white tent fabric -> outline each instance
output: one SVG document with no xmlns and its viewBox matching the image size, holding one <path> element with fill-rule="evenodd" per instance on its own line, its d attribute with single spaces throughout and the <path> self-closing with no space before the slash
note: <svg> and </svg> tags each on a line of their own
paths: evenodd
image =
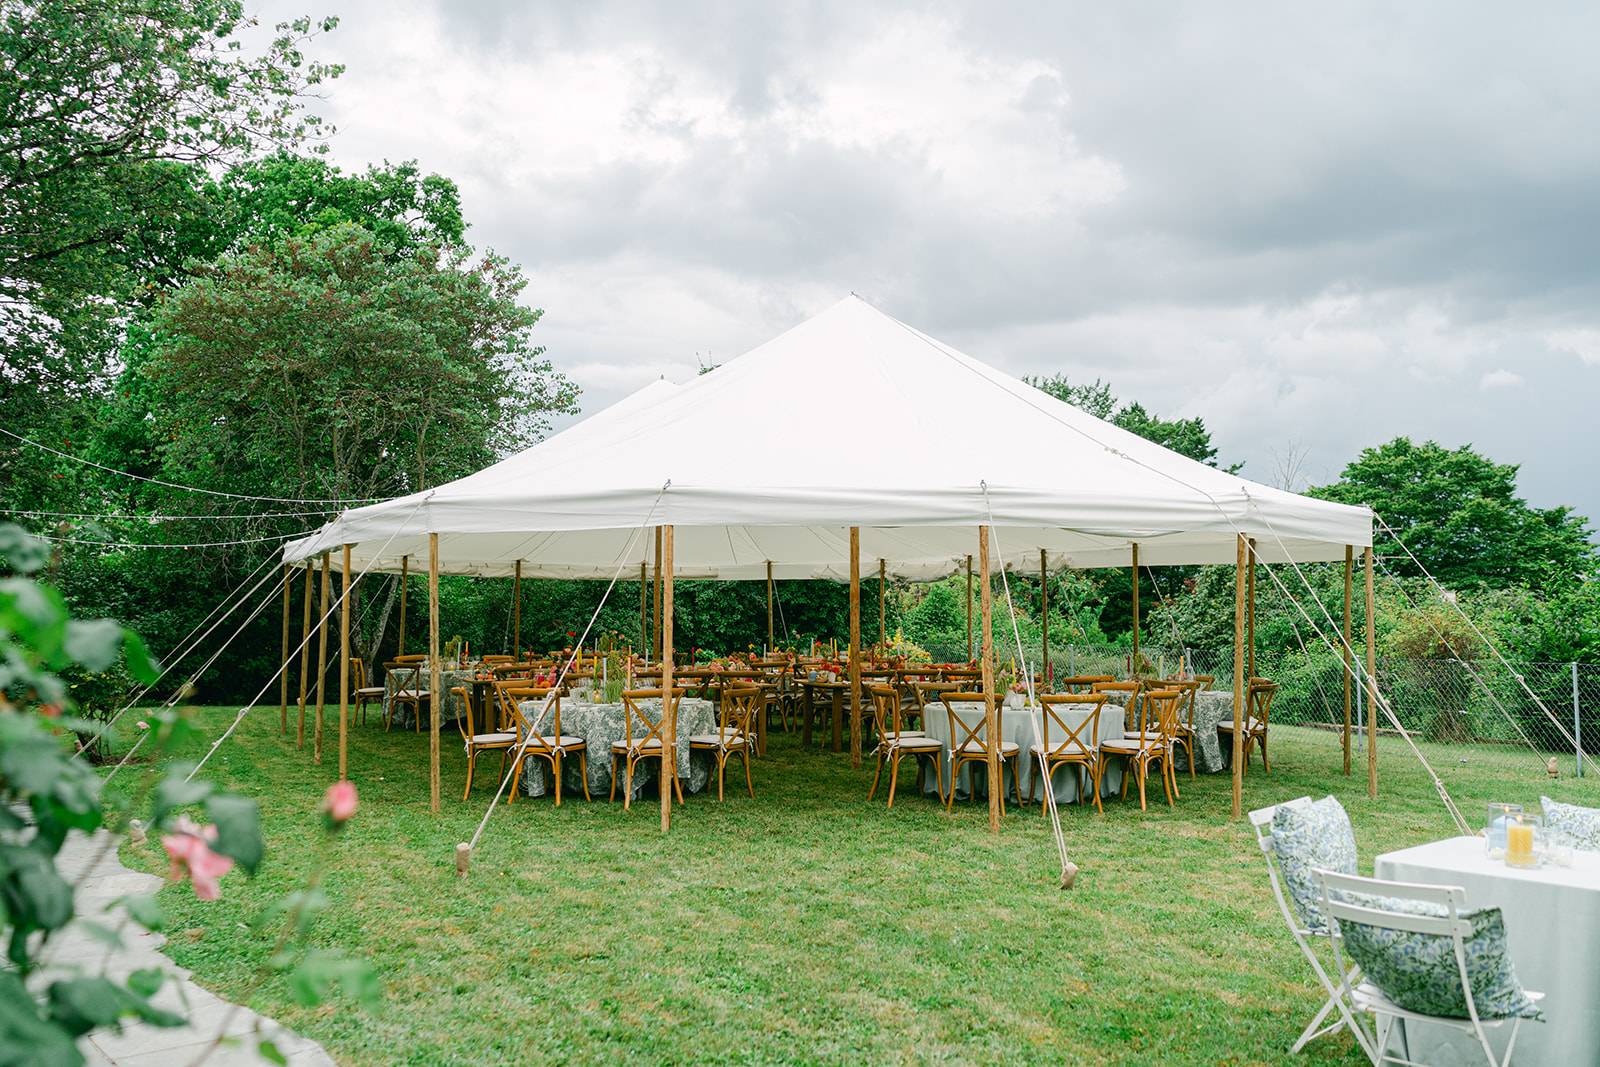
<svg viewBox="0 0 1600 1067">
<path fill-rule="evenodd" d="M 345 512 L 318 532 L 285 547 L 285 561 L 296 563 L 351 542 L 354 567 L 397 572 L 403 555 L 425 560 L 428 534 L 438 532 L 442 573 L 507 576 L 520 558 L 525 577 L 624 577 L 648 559 L 654 539 L 639 534 L 641 525 L 675 525 L 675 573 L 689 578 L 764 579 L 768 560 L 778 578 L 847 578 L 849 526 L 860 526 L 864 572 L 882 558 L 893 575 L 926 580 L 955 571 L 975 548 L 975 526 L 998 526 L 999 561 L 1032 570 L 1045 548 L 1052 568 L 1126 566 L 1135 542 L 1143 564 L 1232 563 L 1239 531 L 1255 537 L 1262 562 L 1342 560 L 1345 547 L 1371 545 L 1372 512 L 1269 488 L 1189 459 L 1100 420 L 940 343 L 853 296 L 683 387 L 659 382 L 541 443 L 473 475 L 415 494 Z"/>
</svg>

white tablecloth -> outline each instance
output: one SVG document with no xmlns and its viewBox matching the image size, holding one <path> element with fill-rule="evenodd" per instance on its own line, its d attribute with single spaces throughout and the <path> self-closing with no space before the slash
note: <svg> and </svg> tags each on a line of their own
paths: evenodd
<svg viewBox="0 0 1600 1067">
<path fill-rule="evenodd" d="M 1512 961 L 1523 987 L 1544 993 L 1545 1022 L 1525 1022 L 1516 1043 L 1514 1065 L 1600 1065 L 1600 853 L 1577 851 L 1572 868 L 1544 867 L 1519 871 L 1487 858 L 1481 837 L 1457 837 L 1379 856 L 1374 867 L 1377 878 L 1463 887 L 1470 907 L 1498 907 L 1502 909 Z M 1483 1062 L 1475 1040 L 1440 1027 L 1412 1025 L 1406 1031 L 1410 1058 L 1433 1065 Z M 1504 1048 L 1505 1035 L 1490 1034 L 1497 1053 Z"/>
<path fill-rule="evenodd" d="M 1003 708 L 999 708 L 1001 740 L 1018 743 L 1021 751 L 1020 767 L 1022 794 L 1026 800 L 1037 801 L 1043 797 L 1038 781 L 1040 775 L 1037 758 L 1029 752 L 1030 747 L 1041 740 L 1042 712 L 1037 709 Z M 924 731 L 944 745 L 939 767 L 945 788 L 949 789 L 952 741 L 949 718 L 942 703 L 930 702 L 924 715 Z M 1102 708 L 1095 743 L 1124 734 L 1125 713 L 1121 707 L 1108 703 Z M 1070 766 L 1055 772 L 1055 795 L 1058 803 L 1074 802 L 1078 796 L 1078 773 Z M 1121 788 L 1123 760 L 1113 758 L 1102 781 L 1102 796 L 1110 796 Z M 983 704 L 956 705 L 957 714 L 969 725 L 981 722 L 984 715 Z M 1057 709 L 1057 715 L 1076 729 L 1088 718 L 1089 710 Z M 959 799 L 969 797 L 976 763 L 963 768 L 957 787 Z M 930 773 L 924 770 L 924 791 L 932 793 L 936 787 Z M 1003 779 L 1009 796 L 1011 776 L 1009 761 L 1004 764 Z M 1052 745 L 1065 740 L 1052 731 Z"/>
</svg>

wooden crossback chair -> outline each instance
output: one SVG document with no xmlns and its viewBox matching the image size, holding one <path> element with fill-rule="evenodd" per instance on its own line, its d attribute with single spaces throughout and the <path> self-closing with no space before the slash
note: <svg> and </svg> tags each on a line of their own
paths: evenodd
<svg viewBox="0 0 1600 1067">
<path fill-rule="evenodd" d="M 481 662 L 486 666 L 491 667 L 495 665 L 515 662 L 515 657 L 510 655 L 491 654 L 481 656 Z"/>
<path fill-rule="evenodd" d="M 1043 695 L 1038 698 L 1042 706 L 1042 741 L 1030 747 L 1031 756 L 1044 762 L 1044 789 L 1053 789 L 1053 776 L 1059 766 L 1076 766 L 1079 777 L 1078 802 L 1084 803 L 1084 780 L 1086 776 L 1093 789 L 1093 800 L 1097 811 L 1104 813 L 1100 795 L 1101 767 L 1097 741 L 1099 717 L 1107 698 L 1102 694 L 1065 693 Z M 1075 728 L 1061 717 L 1064 710 L 1088 707 L 1088 717 Z M 1042 813 L 1048 809 L 1048 798 L 1041 796 Z M 1056 739 L 1052 741 L 1052 723 L 1055 727 Z"/>
<path fill-rule="evenodd" d="M 719 724 L 716 733 L 689 735 L 690 749 L 711 753 L 715 759 L 719 802 L 724 798 L 725 765 L 736 754 L 742 757 L 750 796 L 754 799 L 753 783 L 751 778 L 750 755 L 754 742 L 753 725 L 756 716 L 764 713 L 766 695 L 760 686 L 729 684 L 722 688 L 719 711 Z"/>
<path fill-rule="evenodd" d="M 898 767 L 901 759 L 907 755 L 915 757 L 920 767 L 923 758 L 932 760 L 941 802 L 945 799 L 939 760 L 944 745 L 936 739 L 925 736 L 921 731 L 905 732 L 900 728 L 903 711 L 899 691 L 893 686 L 871 686 L 868 690 L 878 740 L 876 768 L 868 799 L 874 799 L 883 767 L 887 762 L 891 771 L 888 793 L 888 807 L 892 808 L 897 784 Z"/>
<path fill-rule="evenodd" d="M 929 702 L 936 701 L 940 693 L 957 691 L 961 688 L 959 683 L 939 681 L 914 681 L 909 683 L 908 687 L 911 698 L 910 707 L 906 707 L 906 702 L 902 700 L 902 714 L 904 718 L 916 720 L 917 730 L 900 730 L 901 736 L 925 735 Z"/>
<path fill-rule="evenodd" d="M 1023 804 L 1020 791 L 1020 746 L 1014 742 L 1007 742 L 989 738 L 986 714 L 981 711 L 976 717 L 974 725 L 970 726 L 956 711 L 954 705 L 959 704 L 985 706 L 986 696 L 980 692 L 956 692 L 942 692 L 939 697 L 945 708 L 949 722 L 949 735 L 951 739 L 951 785 L 946 798 L 947 809 L 953 805 L 957 778 L 963 765 L 972 762 L 986 764 L 992 745 L 999 754 L 1002 765 L 1007 759 L 1012 762 L 1013 782 L 1019 807 Z M 1003 790 L 1000 799 L 1002 812 L 1004 808 Z"/>
<path fill-rule="evenodd" d="M 1088 693 L 1097 683 L 1107 683 L 1117 681 L 1113 675 L 1075 675 L 1058 679 L 1057 688 L 1061 693 Z"/>
<path fill-rule="evenodd" d="M 396 674 L 397 690 L 389 697 L 385 728 L 389 730 L 400 705 L 407 705 L 413 708 L 415 731 L 420 733 L 422 729 L 422 706 L 426 704 L 432 707 L 431 693 L 422 687 L 422 671 L 425 664 L 413 656 L 390 661 L 384 665 L 386 672 Z"/>
<path fill-rule="evenodd" d="M 583 738 L 561 734 L 561 694 L 550 689 L 512 683 L 497 683 L 496 691 L 501 707 L 502 722 L 513 726 L 515 745 L 513 752 L 512 782 L 507 803 L 512 803 L 518 791 L 523 764 L 529 758 L 541 759 L 550 764 L 555 806 L 561 805 L 563 760 L 572 755 L 578 756 L 585 800 L 591 799 L 587 783 L 587 743 Z M 549 712 L 535 733 L 536 718 L 530 719 L 520 706 L 523 701 L 545 702 L 550 701 Z"/>
<path fill-rule="evenodd" d="M 610 799 L 614 801 L 616 781 L 616 764 L 619 759 L 623 760 L 625 773 L 625 811 L 630 807 L 634 768 L 641 760 L 654 759 L 661 761 L 661 790 L 672 789 L 676 794 L 678 803 L 683 803 L 682 788 L 675 773 L 671 773 L 672 783 L 665 782 L 670 773 L 664 732 L 670 713 L 685 696 L 686 689 L 674 688 L 668 698 L 661 688 L 623 691 L 622 697 L 624 708 L 624 738 L 614 742 L 611 747 L 613 769 Z M 640 702 L 658 698 L 663 701 L 659 713 L 653 717 Z"/>
<path fill-rule="evenodd" d="M 1278 688 L 1277 684 L 1263 678 L 1251 678 L 1245 696 L 1245 718 L 1242 745 L 1243 760 L 1240 774 L 1247 773 L 1251 753 L 1256 744 L 1260 745 L 1264 770 L 1270 774 L 1270 764 L 1267 751 L 1267 739 L 1270 708 Z M 1226 720 L 1218 723 L 1217 730 L 1226 739 L 1225 750 L 1231 753 L 1234 723 Z"/>
<path fill-rule="evenodd" d="M 1202 683 L 1195 679 L 1183 679 L 1166 679 L 1159 683 L 1161 687 L 1179 690 L 1183 695 L 1178 711 L 1177 727 L 1173 739 L 1173 744 L 1184 749 L 1192 781 L 1196 776 L 1194 749 L 1195 743 L 1194 717 L 1197 692 L 1200 690 Z"/>
<path fill-rule="evenodd" d="M 1210 690 L 1214 688 L 1215 680 L 1215 676 L 1207 674 L 1194 674 L 1193 680 L 1201 683 L 1200 689 L 1205 690 Z"/>
<path fill-rule="evenodd" d="M 1148 774 L 1152 765 L 1158 764 L 1167 801 L 1171 807 L 1178 792 L 1171 759 L 1172 741 L 1177 726 L 1177 707 L 1181 697 L 1179 691 L 1171 689 L 1151 689 L 1139 703 L 1139 731 L 1120 738 L 1109 738 L 1098 745 L 1102 775 L 1108 758 L 1119 757 L 1125 761 L 1122 796 L 1126 798 L 1129 776 L 1138 782 L 1141 810 L 1147 810 L 1146 791 Z"/>
<path fill-rule="evenodd" d="M 369 685 L 364 662 L 361 657 L 352 657 L 351 662 L 353 682 L 353 695 L 356 701 L 356 714 L 363 725 L 366 721 L 366 709 L 369 703 L 376 701 L 382 713 L 386 687 Z"/>
<path fill-rule="evenodd" d="M 501 757 L 500 780 L 504 778 L 507 756 L 518 740 L 515 732 L 490 730 L 487 721 L 480 722 L 477 716 L 470 687 L 458 687 L 451 689 L 462 701 L 465 713 L 463 717 L 457 719 L 457 724 L 463 738 L 467 762 L 467 767 L 463 797 L 464 802 L 469 798 L 474 775 L 476 758 L 484 751 L 500 751 Z M 482 732 L 478 730 L 479 725 L 486 727 Z"/>
</svg>

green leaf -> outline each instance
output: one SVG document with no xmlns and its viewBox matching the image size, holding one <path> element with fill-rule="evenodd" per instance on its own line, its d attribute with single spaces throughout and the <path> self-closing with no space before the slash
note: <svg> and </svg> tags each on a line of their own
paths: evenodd
<svg viewBox="0 0 1600 1067">
<path fill-rule="evenodd" d="M 132 1012 L 131 994 L 104 977 L 80 977 L 51 983 L 48 997 L 50 1013 L 69 1033 L 79 1036 L 92 1030 L 118 1024 L 123 1015 Z"/>
<path fill-rule="evenodd" d="M 58 930 L 73 917 L 73 896 L 71 887 L 59 874 L 50 860 L 37 850 L 26 848 L 13 848 L 6 853 L 11 871 L 0 887 L 0 896 L 4 901 L 6 915 L 18 929 Z"/>
<path fill-rule="evenodd" d="M 107 619 L 81 621 L 75 620 L 67 623 L 64 647 L 68 656 L 91 672 L 104 671 L 114 663 L 122 646 L 124 628 L 115 621 Z"/>
<path fill-rule="evenodd" d="M 128 977 L 128 988 L 136 995 L 147 999 L 159 991 L 165 980 L 165 972 L 158 967 L 135 970 Z"/>
<path fill-rule="evenodd" d="M 310 952 L 289 975 L 289 988 L 292 997 L 303 1006 L 316 1006 L 336 992 L 371 1008 L 380 999 L 381 987 L 375 970 L 368 961 L 352 958 L 327 949 Z"/>
<path fill-rule="evenodd" d="M 288 1060 L 284 1053 L 280 1050 L 272 1040 L 264 1038 L 257 1043 L 257 1052 L 264 1059 L 281 1067 L 287 1064 Z"/>
<path fill-rule="evenodd" d="M 94 939 L 111 948 L 118 949 L 123 948 L 123 942 L 120 934 L 115 929 L 92 921 L 80 919 L 77 926 Z"/>
<path fill-rule="evenodd" d="M 147 930 L 156 931 L 164 928 L 166 919 L 157 897 L 153 895 L 128 895 L 117 899 L 110 907 L 114 907 L 119 903 L 123 905 L 132 919 Z"/>
<path fill-rule="evenodd" d="M 36 1000 L 14 973 L 0 971 L 0 1064 L 27 1064 L 31 1067 L 79 1067 L 84 1061 L 72 1036 L 52 1021 L 41 1016 Z"/>
<path fill-rule="evenodd" d="M 167 817 L 176 809 L 199 803 L 207 798 L 214 790 L 214 786 L 209 782 L 199 779 L 191 781 L 184 780 L 192 767 L 186 764 L 175 764 L 169 768 L 166 775 L 156 787 L 153 795 L 151 827 L 163 826 Z"/>
<path fill-rule="evenodd" d="M 160 665 L 152 654 L 143 638 L 137 633 L 131 630 L 125 630 L 123 634 L 123 646 L 126 664 L 131 675 L 139 682 L 146 685 L 153 685 L 160 676 Z"/>
<path fill-rule="evenodd" d="M 217 840 L 210 845 L 214 851 L 234 859 L 250 874 L 254 874 L 264 856 L 264 842 L 260 831 L 258 806 L 254 799 L 226 793 L 215 793 L 206 800 L 207 813 L 218 831 Z"/>
</svg>

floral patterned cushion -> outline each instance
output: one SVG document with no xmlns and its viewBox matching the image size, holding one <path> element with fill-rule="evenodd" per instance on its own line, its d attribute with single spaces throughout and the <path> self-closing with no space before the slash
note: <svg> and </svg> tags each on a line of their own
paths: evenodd
<svg viewBox="0 0 1600 1067">
<path fill-rule="evenodd" d="M 1300 800 L 1278 805 L 1272 823 L 1272 839 L 1282 877 L 1296 911 L 1309 931 L 1319 934 L 1327 933 L 1328 925 L 1321 909 L 1321 889 L 1313 873 L 1318 868 L 1355 875 L 1357 860 L 1353 829 L 1346 812 L 1336 798 L 1329 796 L 1317 801 Z"/>
<path fill-rule="evenodd" d="M 1340 925 L 1344 952 L 1360 967 L 1365 977 L 1398 1006 L 1418 1013 L 1451 1018 L 1469 1017 L 1452 938 L 1344 921 Z M 1541 1017 L 1541 1012 L 1520 985 L 1509 957 L 1501 911 L 1497 907 L 1459 913 L 1472 924 L 1472 934 L 1464 939 L 1466 970 L 1480 1018 Z M 1347 899 L 1392 911 L 1444 917 L 1445 907 L 1424 902 L 1348 894 Z"/>
<path fill-rule="evenodd" d="M 1541 804 L 1547 829 L 1562 832 L 1572 838 L 1575 847 L 1592 851 L 1600 851 L 1600 809 L 1590 808 L 1558 802 L 1542 795 Z"/>
</svg>

